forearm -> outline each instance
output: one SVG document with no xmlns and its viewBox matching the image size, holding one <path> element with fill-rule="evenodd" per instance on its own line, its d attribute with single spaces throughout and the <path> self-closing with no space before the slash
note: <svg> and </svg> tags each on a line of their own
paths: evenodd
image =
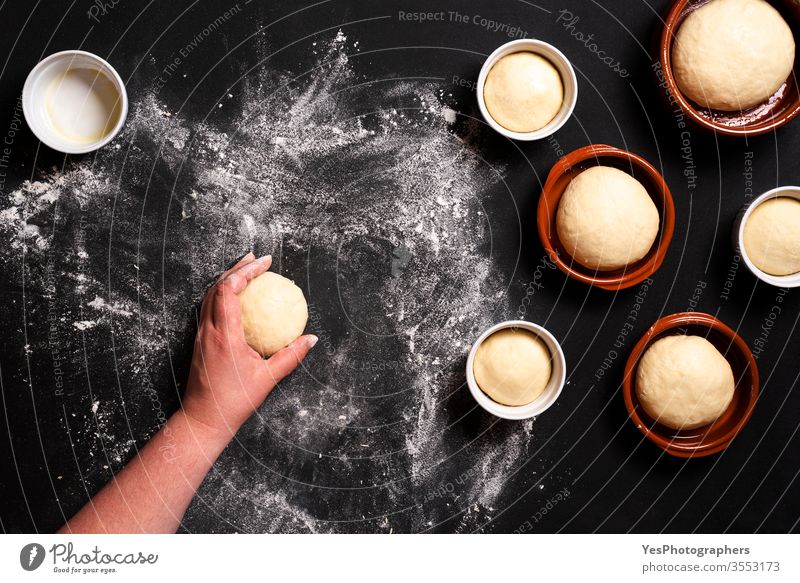
<svg viewBox="0 0 800 583">
<path fill-rule="evenodd" d="M 194 494 L 216 459 L 232 438 L 232 431 L 218 431 L 195 420 L 179 410 L 129 463 L 85 506 L 58 531 L 64 533 L 104 533 L 175 532 Z"/>
<path fill-rule="evenodd" d="M 279 381 L 292 372 L 318 340 L 314 335 L 301 336 L 265 360 L 247 344 L 241 321 L 241 311 L 238 297 L 249 281 L 268 270 L 272 259 L 268 256 L 257 260 L 250 252 L 230 270 L 225 272 L 204 299 L 183 406 L 129 463 L 58 532 L 67 533 L 163 533 L 176 531 L 191 500 L 208 471 L 240 425 L 253 413 Z"/>
</svg>

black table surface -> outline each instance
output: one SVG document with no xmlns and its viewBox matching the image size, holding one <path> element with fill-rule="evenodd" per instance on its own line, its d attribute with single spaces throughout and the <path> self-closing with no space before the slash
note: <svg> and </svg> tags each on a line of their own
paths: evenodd
<svg viewBox="0 0 800 583">
<path fill-rule="evenodd" d="M 215 464 L 184 517 L 182 532 L 782 532 L 796 530 L 800 509 L 798 480 L 798 293 L 759 284 L 734 254 L 730 234 L 735 215 L 748 200 L 771 187 L 800 182 L 800 125 L 793 123 L 765 136 L 732 140 L 689 126 L 665 103 L 652 65 L 667 1 L 589 2 L 585 1 L 359 2 L 89 2 L 4 2 L 0 11 L 7 32 L 0 38 L 0 132 L 4 141 L 0 184 L 2 383 L 0 518 L 4 532 L 53 532 L 134 455 L 178 405 L 191 355 L 197 308 L 207 285 L 223 268 L 250 249 L 275 256 L 275 268 L 301 285 L 312 308 L 308 328 L 322 339 L 301 368 L 277 388 Z M 663 265 L 650 282 L 612 294 L 569 280 L 549 263 L 536 234 L 535 211 L 542 183 L 560 155 L 590 143 L 606 143 L 639 153 L 661 170 L 674 196 L 677 229 Z M 715 314 L 757 351 L 761 390 L 753 417 L 728 449 L 716 456 L 687 460 L 670 457 L 644 438 L 628 419 L 620 388 L 624 363 L 633 344 L 660 316 L 689 309 Z M 76 47 L 102 55 L 126 81 L 131 110 L 123 134 L 95 154 L 66 157 L 39 144 L 21 118 L 20 95 L 28 71 L 47 54 Z M 473 87 L 484 58 L 507 39 L 537 37 L 559 46 L 575 66 L 580 90 L 574 116 L 550 140 L 515 144 L 495 134 L 480 119 Z M 568 364 L 568 383 L 554 408 L 528 422 L 501 421 L 478 408 L 465 385 L 464 366 L 470 343 L 492 323 L 520 317 L 544 325 L 561 341 Z"/>
</svg>

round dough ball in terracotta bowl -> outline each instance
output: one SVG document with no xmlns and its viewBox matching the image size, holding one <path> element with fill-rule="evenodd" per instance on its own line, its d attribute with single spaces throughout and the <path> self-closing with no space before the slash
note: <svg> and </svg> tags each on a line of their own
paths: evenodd
<svg viewBox="0 0 800 583">
<path fill-rule="evenodd" d="M 651 344 L 640 359 L 636 375 L 636 390 L 639 401 L 646 413 L 658 423 L 677 430 L 688 430 L 712 424 L 728 407 L 734 395 L 735 382 L 731 366 L 720 352 L 704 337 L 691 334 L 677 334 L 661 338 Z"/>
<path fill-rule="evenodd" d="M 569 255 L 582 266 L 591 270 L 604 272 L 620 270 L 641 260 L 647 253 L 655 241 L 659 230 L 659 212 L 644 186 L 630 174 L 612 166 L 600 165 L 583 170 L 570 181 L 560 201 L 556 216 L 556 223 L 559 240 Z"/>
<path fill-rule="evenodd" d="M 681 313 L 665 317 L 654 324 L 632 350 L 625 367 L 623 393 L 631 419 L 645 436 L 668 453 L 680 457 L 699 457 L 719 452 L 726 447 L 739 432 L 751 415 L 758 394 L 758 374 L 755 361 L 748 347 L 738 335 L 714 317 L 704 313 Z"/>
<path fill-rule="evenodd" d="M 747 135 L 768 132 L 789 121 L 800 113 L 800 97 L 793 71 L 796 58 L 796 37 L 800 20 L 800 8 L 789 0 L 677 0 L 667 15 L 661 41 L 660 60 L 665 83 L 673 98 L 689 118 L 703 127 L 731 135 Z"/>
<path fill-rule="evenodd" d="M 574 151 L 559 160 L 550 171 L 539 201 L 537 223 L 540 240 L 551 259 L 559 269 L 574 279 L 608 290 L 617 290 L 636 285 L 654 273 L 663 262 L 674 228 L 674 206 L 668 187 L 659 173 L 647 162 L 635 154 L 606 145 L 592 145 Z"/>
</svg>

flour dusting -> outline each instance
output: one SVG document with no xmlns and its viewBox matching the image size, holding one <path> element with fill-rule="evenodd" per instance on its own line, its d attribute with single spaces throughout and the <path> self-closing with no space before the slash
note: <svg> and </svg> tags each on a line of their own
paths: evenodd
<svg viewBox="0 0 800 583">
<path fill-rule="evenodd" d="M 189 117 L 147 91 L 136 95 L 124 133 L 95 157 L 46 173 L 11 192 L 0 215 L 0 230 L 11 245 L 2 255 L 10 263 L 22 247 L 27 252 L 26 278 L 43 287 L 48 279 L 47 264 L 57 271 L 56 287 L 77 300 L 60 304 L 66 327 L 97 339 L 97 353 L 113 358 L 124 402 L 90 401 L 95 437 L 125 445 L 109 455 L 113 470 L 119 469 L 118 455 L 149 436 L 173 407 L 183 380 L 174 369 L 186 366 L 197 305 L 214 276 L 244 251 L 274 254 L 274 269 L 298 282 L 310 302 L 309 330 L 321 340 L 301 369 L 277 389 L 222 456 L 185 517 L 186 530 L 269 532 L 409 531 L 425 529 L 462 512 L 461 526 L 477 525 L 496 505 L 511 474 L 525 461 L 534 425 L 500 422 L 476 410 L 464 384 L 463 367 L 471 343 L 481 331 L 510 313 L 502 274 L 493 267 L 489 222 L 481 198 L 500 183 L 504 169 L 488 166 L 465 138 L 469 132 L 436 84 L 383 78 L 366 84 L 356 74 L 346 52 L 353 46 L 341 31 L 324 48 L 315 42 L 316 66 L 300 77 L 268 70 L 249 76 L 226 102 L 226 123 Z M 126 418 L 147 419 L 146 435 L 130 435 Z M 433 494 L 460 473 L 457 486 L 446 489 L 446 506 Z M 104 254 L 86 241 L 103 241 Z"/>
</svg>

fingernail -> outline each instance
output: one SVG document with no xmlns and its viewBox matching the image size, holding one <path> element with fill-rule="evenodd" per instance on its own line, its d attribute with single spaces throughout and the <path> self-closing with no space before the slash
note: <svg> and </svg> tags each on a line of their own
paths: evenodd
<svg viewBox="0 0 800 583">
<path fill-rule="evenodd" d="M 229 275 L 226 279 L 232 284 L 230 285 L 236 285 L 241 277 L 238 274 L 234 273 Z"/>
<path fill-rule="evenodd" d="M 269 255 L 265 255 L 258 259 L 259 262 L 265 262 L 271 260 L 272 258 L 271 254 Z"/>
<path fill-rule="evenodd" d="M 308 341 L 309 349 L 314 347 L 317 343 L 319 339 L 317 336 L 313 335 L 309 335 Z"/>
<path fill-rule="evenodd" d="M 244 258 L 255 257 L 254 253 L 251 251 L 247 253 Z"/>
</svg>

